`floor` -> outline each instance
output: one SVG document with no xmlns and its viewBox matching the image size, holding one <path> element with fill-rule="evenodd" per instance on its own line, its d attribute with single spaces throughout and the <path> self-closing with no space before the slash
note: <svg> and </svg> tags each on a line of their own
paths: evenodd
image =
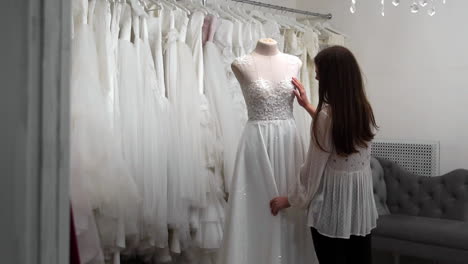
<svg viewBox="0 0 468 264">
<path fill-rule="evenodd" d="M 401 255 L 399 264 L 458 264 L 456 263 L 448 263 L 436 262 L 431 260 L 427 260 L 413 257 L 402 256 Z M 373 263 L 376 264 L 394 264 L 392 255 L 388 252 L 384 252 L 374 251 L 373 254 Z M 140 260 L 136 259 L 125 259 L 127 260 L 122 260 L 122 264 L 144 264 L 144 262 Z"/>
<path fill-rule="evenodd" d="M 413 257 L 403 256 L 402 257 L 401 255 L 399 264 L 461 264 L 459 263 L 441 262 Z M 388 252 L 374 251 L 373 254 L 373 263 L 376 264 L 394 264 L 392 255 Z"/>
</svg>

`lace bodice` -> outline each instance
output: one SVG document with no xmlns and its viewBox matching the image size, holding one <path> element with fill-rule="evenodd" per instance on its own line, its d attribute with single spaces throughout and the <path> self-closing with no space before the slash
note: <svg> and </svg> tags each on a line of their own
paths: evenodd
<svg viewBox="0 0 468 264">
<path fill-rule="evenodd" d="M 246 102 L 249 120 L 284 120 L 293 118 L 293 101 L 294 103 L 293 86 L 290 79 L 286 79 L 277 83 L 263 79 L 259 79 L 247 85 L 241 85 L 242 91 Z"/>
<path fill-rule="evenodd" d="M 294 95 L 293 93 L 294 87 L 291 81 L 293 76 L 293 75 L 285 77 L 282 81 L 273 81 L 262 78 L 258 78 L 252 81 L 241 82 L 242 91 L 247 107 L 249 120 L 280 120 L 293 119 L 293 109 Z M 251 54 L 236 59 L 234 63 L 237 67 L 248 66 L 253 63 Z M 292 60 L 290 64 L 299 63 L 301 62 L 297 60 Z"/>
</svg>

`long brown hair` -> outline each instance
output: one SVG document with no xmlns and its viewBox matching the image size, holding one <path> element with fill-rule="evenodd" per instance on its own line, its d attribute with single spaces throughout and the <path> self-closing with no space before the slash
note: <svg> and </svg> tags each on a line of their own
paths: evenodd
<svg viewBox="0 0 468 264">
<path fill-rule="evenodd" d="M 314 59 L 319 79 L 319 101 L 317 109 L 318 114 L 326 104 L 331 111 L 332 124 L 332 138 L 334 146 L 338 155 L 346 156 L 358 152 L 357 147 L 367 147 L 367 145 L 374 137 L 373 128 L 378 128 L 376 124 L 372 108 L 365 94 L 363 80 L 360 68 L 356 59 L 352 53 L 344 47 L 338 46 L 332 46 L 321 51 Z M 317 144 L 321 149 L 325 151 L 318 141 L 316 123 L 318 118 L 314 118 L 313 129 L 314 137 Z"/>
</svg>

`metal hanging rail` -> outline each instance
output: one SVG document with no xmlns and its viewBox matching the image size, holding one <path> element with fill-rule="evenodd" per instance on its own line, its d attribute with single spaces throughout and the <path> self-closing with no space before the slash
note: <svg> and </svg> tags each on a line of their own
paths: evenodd
<svg viewBox="0 0 468 264">
<path fill-rule="evenodd" d="M 278 10 L 283 11 L 300 14 L 309 16 L 313 16 L 322 18 L 327 19 L 332 19 L 332 14 L 326 14 L 313 12 L 295 9 L 282 6 L 274 5 L 255 1 L 247 0 L 230 0 L 232 1 L 242 3 L 259 6 Z"/>
</svg>

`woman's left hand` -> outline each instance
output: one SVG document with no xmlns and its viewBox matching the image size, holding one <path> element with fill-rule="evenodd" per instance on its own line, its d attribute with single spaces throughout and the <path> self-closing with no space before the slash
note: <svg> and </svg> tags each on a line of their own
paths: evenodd
<svg viewBox="0 0 468 264">
<path fill-rule="evenodd" d="M 291 206 L 287 197 L 276 197 L 270 201 L 270 206 L 272 215 L 276 216 L 280 210 L 288 208 Z"/>
</svg>

